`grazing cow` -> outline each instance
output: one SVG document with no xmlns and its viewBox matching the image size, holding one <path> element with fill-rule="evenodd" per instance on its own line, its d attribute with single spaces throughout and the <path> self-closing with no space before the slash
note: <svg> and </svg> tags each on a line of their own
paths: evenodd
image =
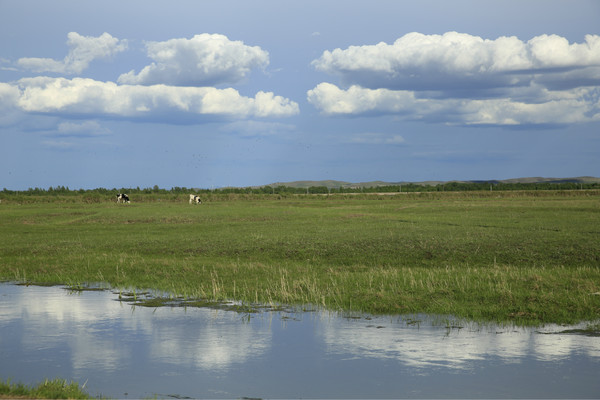
<svg viewBox="0 0 600 400">
<path fill-rule="evenodd" d="M 202 202 L 199 196 L 191 194 L 189 196 L 189 204 L 201 204 Z"/>
<path fill-rule="evenodd" d="M 124 203 L 130 203 L 130 202 L 129 198 L 127 194 L 123 194 L 119 193 L 116 197 L 117 197 L 117 203 L 123 202 Z"/>
</svg>

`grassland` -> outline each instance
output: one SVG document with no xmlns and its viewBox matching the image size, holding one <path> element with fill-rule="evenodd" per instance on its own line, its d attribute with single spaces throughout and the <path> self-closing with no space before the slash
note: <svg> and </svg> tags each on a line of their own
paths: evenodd
<svg viewBox="0 0 600 400">
<path fill-rule="evenodd" d="M 560 323 L 600 320 L 600 191 L 490 192 L 333 196 L 227 195 L 203 196 L 204 205 L 190 206 L 185 195 L 140 195 L 128 205 L 115 204 L 112 197 L 98 198 L 47 196 L 4 196 L 0 205 L 0 280 L 70 284 L 104 283 L 116 288 L 155 289 L 177 295 L 215 300 L 234 299 L 249 303 L 309 304 L 330 309 L 399 314 L 419 312 L 450 315 L 481 321 L 514 322 L 519 324 Z"/>
</svg>

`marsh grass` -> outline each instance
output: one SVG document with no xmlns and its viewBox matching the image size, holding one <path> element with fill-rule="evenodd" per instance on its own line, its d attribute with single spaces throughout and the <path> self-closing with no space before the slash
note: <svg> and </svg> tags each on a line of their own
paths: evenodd
<svg viewBox="0 0 600 400">
<path fill-rule="evenodd" d="M 239 300 L 247 303 L 310 304 L 332 309 L 376 313 L 425 313 L 444 314 L 484 321 L 513 321 L 520 324 L 565 323 L 600 319 L 600 194 L 593 191 L 509 193 L 495 196 L 486 193 L 379 196 L 211 196 L 200 206 L 189 206 L 185 197 L 161 201 L 138 199 L 126 206 L 107 202 L 90 203 L 46 202 L 24 204 L 4 200 L 0 209 L 3 241 L 0 245 L 0 279 L 78 285 L 103 282 L 117 288 L 156 289 L 187 298 L 210 300 Z"/>
<path fill-rule="evenodd" d="M 0 398 L 9 398 L 13 399 L 17 398 L 28 399 L 87 399 L 91 398 L 89 394 L 83 391 L 76 382 L 69 383 L 65 380 L 59 379 L 49 380 L 47 379 L 36 385 L 29 386 L 21 383 L 13 383 L 9 380 L 5 381 L 0 381 Z"/>
</svg>

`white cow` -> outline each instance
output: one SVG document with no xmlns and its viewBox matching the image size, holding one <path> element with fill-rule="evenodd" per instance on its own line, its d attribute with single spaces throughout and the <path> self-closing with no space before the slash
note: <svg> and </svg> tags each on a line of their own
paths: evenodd
<svg viewBox="0 0 600 400">
<path fill-rule="evenodd" d="M 122 194 L 120 193 L 116 195 L 117 201 L 117 203 L 122 203 L 120 202 L 126 203 L 130 203 L 130 202 L 129 198 L 127 194 Z"/>
<path fill-rule="evenodd" d="M 191 194 L 189 196 L 189 204 L 201 204 L 202 202 L 199 196 Z"/>
</svg>

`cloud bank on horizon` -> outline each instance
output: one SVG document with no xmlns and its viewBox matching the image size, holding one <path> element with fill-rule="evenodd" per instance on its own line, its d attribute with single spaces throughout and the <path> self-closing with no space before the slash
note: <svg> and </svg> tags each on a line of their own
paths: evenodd
<svg viewBox="0 0 600 400">
<path fill-rule="evenodd" d="M 515 37 L 502 37 L 492 40 L 457 32 L 448 32 L 442 35 L 425 35 L 417 32 L 404 35 L 392 44 L 382 43 L 324 51 L 321 57 L 311 63 L 316 69 L 339 77 L 347 89 L 325 81 L 308 91 L 308 101 L 327 115 L 369 115 L 392 114 L 408 119 L 455 124 L 484 124 L 501 125 L 582 123 L 600 120 L 600 35 L 586 35 L 584 42 L 570 44 L 565 38 L 555 35 L 541 35 L 524 42 Z"/>
<path fill-rule="evenodd" d="M 391 44 L 383 43 L 327 50 L 310 64 L 317 70 L 339 77 L 340 83 L 321 82 L 307 92 L 307 101 L 326 116 L 362 116 L 390 114 L 403 119 L 461 125 L 567 124 L 600 121 L 600 35 L 586 35 L 582 43 L 569 43 L 565 38 L 555 35 L 537 36 L 525 42 L 516 37 L 483 38 L 463 33 L 449 32 L 442 35 L 430 35 L 414 32 L 401 37 Z M 297 102 L 270 92 L 258 91 L 254 97 L 243 96 L 233 87 L 218 88 L 219 85 L 234 85 L 246 79 L 252 70 L 262 70 L 270 64 L 268 50 L 231 40 L 226 35 L 201 33 L 189 39 L 178 38 L 146 43 L 147 57 L 153 61 L 139 71 L 124 72 L 113 82 L 81 77 L 70 78 L 45 76 L 22 78 L 14 82 L 0 82 L 0 104 L 6 115 L 8 111 L 59 116 L 66 118 L 113 118 L 137 121 L 158 120 L 168 123 L 201 123 L 209 117 L 235 119 L 288 117 L 301 113 Z M 67 42 L 70 51 L 62 61 L 46 58 L 20 58 L 15 65 L 30 71 L 70 75 L 81 75 L 94 60 L 110 58 L 128 49 L 127 39 L 118 39 L 105 32 L 98 37 L 87 37 L 70 31 Z"/>
</svg>

